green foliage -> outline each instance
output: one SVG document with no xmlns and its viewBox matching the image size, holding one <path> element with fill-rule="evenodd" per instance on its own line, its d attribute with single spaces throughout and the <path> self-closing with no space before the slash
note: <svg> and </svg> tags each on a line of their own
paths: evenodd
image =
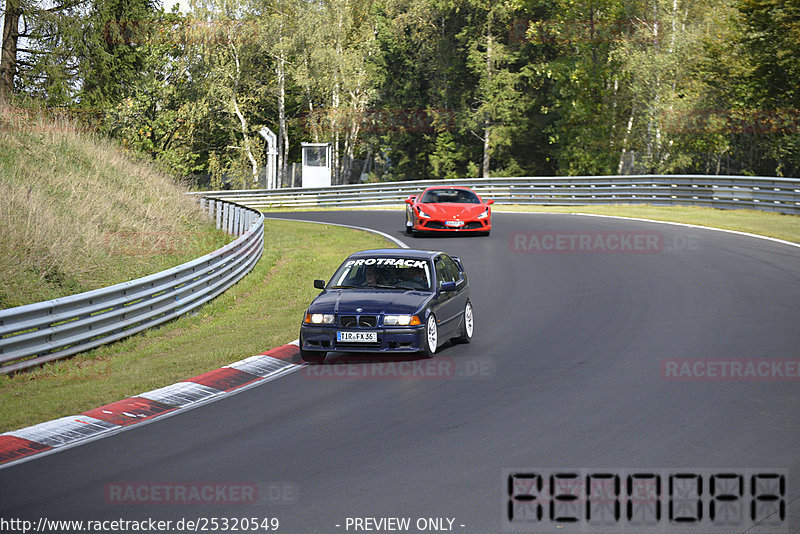
<svg viewBox="0 0 800 534">
<path fill-rule="evenodd" d="M 335 160 L 334 183 L 353 182 L 362 174 L 380 180 L 523 175 L 649 173 L 723 173 L 797 176 L 800 172 L 800 134 L 797 127 L 800 93 L 795 82 L 800 74 L 800 3 L 777 0 L 460 0 L 197 0 L 190 14 L 163 13 L 146 0 L 58 0 L 52 13 L 33 1 L 24 8 L 33 25 L 30 38 L 35 54 L 27 55 L 17 77 L 18 92 L 51 106 L 79 106 L 104 112 L 103 131 L 202 186 L 254 187 L 266 160 L 265 143 L 258 133 L 264 125 L 279 133 L 281 168 L 300 159 L 300 141 L 332 142 Z"/>
</svg>

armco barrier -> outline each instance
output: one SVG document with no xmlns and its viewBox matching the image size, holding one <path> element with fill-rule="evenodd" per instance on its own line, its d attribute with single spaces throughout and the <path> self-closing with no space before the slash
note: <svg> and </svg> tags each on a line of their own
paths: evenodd
<svg viewBox="0 0 800 534">
<path fill-rule="evenodd" d="M 430 185 L 450 184 L 470 187 L 482 196 L 493 199 L 499 204 L 556 205 L 581 205 L 625 203 L 664 205 L 689 205 L 720 208 L 745 208 L 794 214 L 800 213 L 800 179 L 707 175 L 626 175 L 624 176 L 501 178 L 444 180 L 427 180 L 339 186 L 309 189 L 296 188 L 268 190 L 243 190 L 202 193 L 203 197 L 228 200 L 257 209 L 276 207 L 314 208 L 395 205 Z"/>
<path fill-rule="evenodd" d="M 251 270 L 263 254 L 264 216 L 257 211 L 217 199 L 201 199 L 201 206 L 209 215 L 216 218 L 217 227 L 239 237 L 227 245 L 209 254 L 170 269 L 146 277 L 75 295 L 8 309 L 0 310 L 0 373 L 9 373 L 75 354 L 125 337 L 163 323 L 198 307 L 223 292 Z"/>
</svg>

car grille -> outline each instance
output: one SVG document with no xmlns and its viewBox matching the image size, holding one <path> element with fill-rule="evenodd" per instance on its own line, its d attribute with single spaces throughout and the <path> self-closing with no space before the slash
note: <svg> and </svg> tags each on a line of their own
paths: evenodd
<svg viewBox="0 0 800 534">
<path fill-rule="evenodd" d="M 369 328 L 373 328 L 377 326 L 378 318 L 374 315 L 344 315 L 340 317 L 340 325 L 343 327 L 352 328 L 356 327 Z"/>
<path fill-rule="evenodd" d="M 483 224 L 479 221 L 472 221 L 465 223 L 465 225 L 461 227 L 447 227 L 444 223 L 437 221 L 429 221 L 423 227 L 432 229 L 453 230 L 465 230 L 478 229 L 483 228 Z"/>
</svg>

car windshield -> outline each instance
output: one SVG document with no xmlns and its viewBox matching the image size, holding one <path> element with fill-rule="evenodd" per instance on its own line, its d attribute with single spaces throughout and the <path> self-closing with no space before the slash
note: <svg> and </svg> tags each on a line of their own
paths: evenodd
<svg viewBox="0 0 800 534">
<path fill-rule="evenodd" d="M 390 258 L 367 258 L 349 259 L 342 264 L 332 278 L 327 287 L 328 289 L 343 288 L 370 288 L 416 290 L 429 290 L 431 286 L 431 279 L 428 261 L 422 259 Z"/>
<path fill-rule="evenodd" d="M 456 203 L 479 204 L 480 201 L 476 194 L 470 191 L 462 189 L 433 189 L 425 192 L 421 201 L 423 203 Z"/>
</svg>

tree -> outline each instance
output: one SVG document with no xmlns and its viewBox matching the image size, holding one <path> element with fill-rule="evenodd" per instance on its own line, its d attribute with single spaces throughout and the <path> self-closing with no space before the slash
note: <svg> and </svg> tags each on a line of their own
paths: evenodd
<svg viewBox="0 0 800 534">
<path fill-rule="evenodd" d="M 191 43 L 193 32 L 191 18 L 175 13 L 161 13 L 158 20 L 153 20 L 150 27 L 153 31 L 145 33 L 141 25 L 138 39 L 142 39 L 141 62 L 141 73 L 138 79 L 127 88 L 127 95 L 118 101 L 110 100 L 103 107 L 105 115 L 103 131 L 121 141 L 124 146 L 145 154 L 162 164 L 173 173 L 182 177 L 203 171 L 207 163 L 198 150 L 205 141 L 204 137 L 210 129 L 200 84 L 196 83 L 194 47 Z"/>
<path fill-rule="evenodd" d="M 753 161 L 752 171 L 757 174 L 797 176 L 800 172 L 800 132 L 797 127 L 800 107 L 800 90 L 797 86 L 797 78 L 800 73 L 800 60 L 797 52 L 800 46 L 800 5 L 797 1 L 763 0 L 742 0 L 739 5 L 742 16 L 743 33 L 742 44 L 752 66 L 747 81 L 751 92 L 747 137 L 750 144 L 758 146 L 759 161 Z"/>
<path fill-rule="evenodd" d="M 78 97 L 85 106 L 99 106 L 118 102 L 129 95 L 130 89 L 135 86 L 142 76 L 147 74 L 145 67 L 145 57 L 148 51 L 168 43 L 162 43 L 160 32 L 168 27 L 169 19 L 162 13 L 156 11 L 154 0 L 94 0 L 84 27 L 84 36 L 81 42 L 81 57 L 79 64 L 81 87 Z M 151 60 L 148 68 L 156 67 Z"/>
<path fill-rule="evenodd" d="M 19 21 L 22 14 L 22 8 L 20 0 L 6 0 L 5 5 L 3 19 L 2 42 L 0 46 L 0 102 L 9 100 L 14 92 L 14 80 L 16 75 L 17 67 L 18 44 L 20 35 L 19 28 Z"/>
<path fill-rule="evenodd" d="M 110 100 L 119 101 L 141 74 L 144 43 L 130 42 L 142 36 L 142 30 L 147 30 L 156 12 L 152 0 L 57 0 L 50 2 L 31 0 L 6 0 L 0 71 L 0 94 L 8 98 L 16 92 L 31 97 L 48 106 L 63 106 L 100 107 Z"/>
<path fill-rule="evenodd" d="M 469 21 L 459 34 L 467 53 L 468 66 L 478 81 L 467 112 L 470 132 L 482 142 L 482 154 L 480 172 L 482 177 L 490 177 L 491 158 L 498 145 L 509 145 L 511 140 L 507 131 L 518 118 L 518 106 L 521 96 L 517 88 L 519 72 L 511 68 L 516 59 L 512 49 L 503 42 L 514 15 L 515 4 L 506 0 L 471 0 Z"/>
</svg>

